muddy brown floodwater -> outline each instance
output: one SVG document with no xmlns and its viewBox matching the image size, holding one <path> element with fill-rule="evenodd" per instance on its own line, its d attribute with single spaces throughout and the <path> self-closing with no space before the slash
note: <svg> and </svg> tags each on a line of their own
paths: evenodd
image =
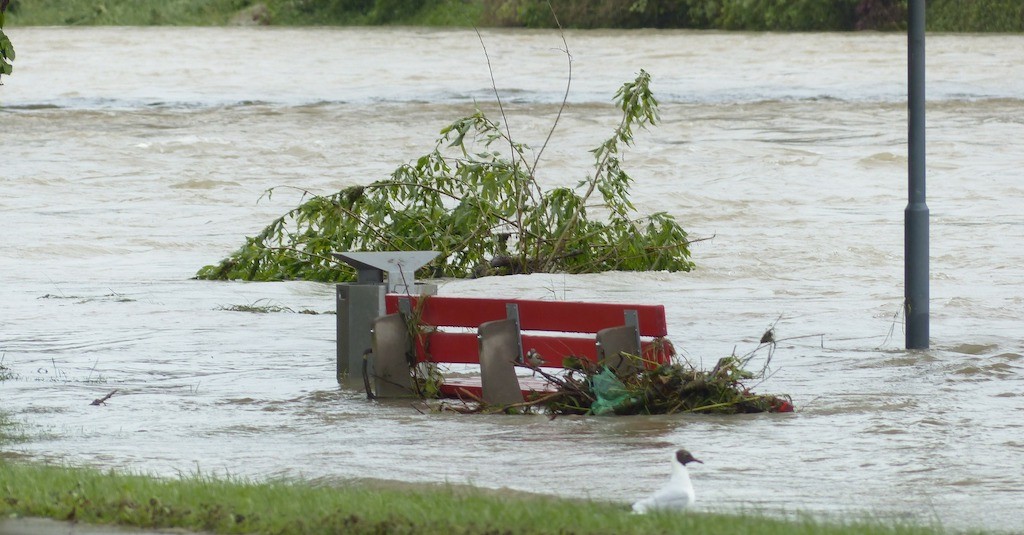
<svg viewBox="0 0 1024 535">
<path fill-rule="evenodd" d="M 0 213 L 4 214 L 0 263 L 0 364 L 11 377 L 0 383 L 1 406 L 21 427 L 28 441 L 3 446 L 9 455 L 168 476 L 187 473 L 332 481 L 360 478 L 459 483 L 630 502 L 662 482 L 673 449 L 685 446 L 705 462 L 691 471 L 700 509 L 865 514 L 959 527 L 1024 532 L 1024 330 L 1024 215 L 1024 37 L 937 34 L 928 38 L 928 202 L 931 209 L 931 350 L 902 350 L 903 210 L 906 204 L 905 36 L 897 34 L 745 34 L 661 31 L 568 32 L 573 63 L 570 103 L 541 165 L 544 186 L 572 185 L 587 174 L 590 154 L 616 124 L 611 96 L 642 67 L 652 74 L 663 123 L 640 136 L 623 163 L 635 180 L 633 197 L 640 212 L 669 211 L 697 238 L 694 272 L 524 276 L 472 281 L 439 280 L 442 294 L 661 303 L 667 307 L 670 338 L 688 360 L 704 367 L 733 352 L 746 353 L 772 323 L 780 343 L 759 391 L 793 395 L 795 414 L 560 419 L 419 413 L 404 402 L 370 403 L 334 380 L 334 316 L 290 313 L 254 314 L 225 310 L 233 305 L 270 304 L 295 310 L 333 311 L 333 287 L 314 283 L 227 283 L 190 280 L 199 267 L 217 261 L 299 200 L 301 193 L 284 190 L 260 200 L 265 189 L 281 185 L 324 193 L 377 179 L 430 149 L 439 129 L 478 105 L 493 113 L 491 82 L 478 37 L 469 30 L 375 29 L 9 28 L 19 51 L 17 70 L 0 88 Z M 513 134 L 535 147 L 541 146 L 565 88 L 566 62 L 557 33 L 484 30 L 483 36 Z M 116 389 L 104 406 L 89 403 Z"/>
</svg>

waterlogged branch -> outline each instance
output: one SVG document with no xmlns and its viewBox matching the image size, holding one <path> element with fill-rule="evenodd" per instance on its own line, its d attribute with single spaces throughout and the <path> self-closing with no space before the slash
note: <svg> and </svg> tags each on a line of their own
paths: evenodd
<svg viewBox="0 0 1024 535">
<path fill-rule="evenodd" d="M 593 151 L 597 160 L 595 172 L 589 180 L 579 208 L 574 212 L 569 222 L 560 235 L 549 258 L 544 263 L 545 268 L 550 268 L 554 259 L 561 251 L 569 235 L 575 228 L 583 212 L 583 208 L 593 193 L 603 181 L 607 181 L 610 163 L 615 161 L 614 157 L 619 151 L 618 145 L 620 141 L 628 145 L 632 144 L 634 123 L 642 128 L 649 124 L 656 124 L 656 112 L 657 102 L 651 94 L 649 89 L 650 77 L 646 71 L 641 70 L 635 81 L 624 85 L 615 96 L 623 112 L 623 116 L 613 136 Z M 627 184 L 618 184 L 618 192 L 625 193 Z M 631 208 L 632 204 L 625 198 L 624 205 Z M 617 212 L 621 206 L 612 206 Z M 606 194 L 606 202 L 610 197 Z"/>
<path fill-rule="evenodd" d="M 352 204 L 363 191 L 367 187 L 373 188 L 375 183 L 365 187 L 357 186 L 351 187 L 332 196 L 324 196 L 313 193 L 307 190 L 290 186 L 280 186 L 303 191 L 303 198 L 310 196 L 311 200 L 290 211 L 276 220 L 269 228 L 278 225 L 282 227 L 287 219 L 301 213 L 303 208 L 311 202 L 319 202 L 329 205 L 338 210 L 348 217 L 354 219 L 360 223 L 379 240 L 391 244 L 393 238 L 401 239 L 401 237 L 387 236 L 373 225 L 358 212 L 345 207 L 338 199 L 345 196 Z M 275 188 L 269 188 L 265 194 L 269 200 L 272 192 Z"/>
<path fill-rule="evenodd" d="M 566 87 L 558 111 L 546 138 L 536 155 L 534 162 L 533 169 L 537 168 L 542 156 L 546 149 L 559 123 L 567 104 L 572 82 L 572 69 L 573 59 L 562 27 L 555 11 L 550 1 L 547 4 L 557 28 L 563 44 L 563 51 L 566 57 L 567 64 Z M 532 254 L 536 258 L 541 257 L 541 252 L 539 248 L 535 248 Z M 523 262 L 527 253 L 524 249 L 523 254 Z"/>
<path fill-rule="evenodd" d="M 636 80 L 625 84 L 615 97 L 624 116 L 610 138 L 591 153 L 596 165 L 593 176 L 579 185 L 584 191 L 563 187 L 542 191 L 534 175 L 540 157 L 531 164 L 524 157 L 530 147 L 512 139 L 510 126 L 493 122 L 480 111 L 443 127 L 432 150 L 409 164 L 402 164 L 386 179 L 321 197 L 301 188 L 303 203 L 278 218 L 221 263 L 200 269 L 196 277 L 209 279 L 279 280 L 298 279 L 341 282 L 355 277 L 351 271 L 329 260 L 331 251 L 437 250 L 438 258 L 423 269 L 426 277 L 465 277 L 542 271 L 579 273 L 612 270 L 651 270 L 688 271 L 692 266 L 686 231 L 669 215 L 661 212 L 639 219 L 629 198 L 630 177 L 621 169 L 618 155 L 622 143 L 631 144 L 634 130 L 656 123 L 656 103 L 649 89 L 649 75 L 642 70 Z M 586 205 L 597 190 L 613 214 L 604 220 L 589 218 Z M 509 145 L 508 157 L 491 148 L 495 142 Z"/>
</svg>

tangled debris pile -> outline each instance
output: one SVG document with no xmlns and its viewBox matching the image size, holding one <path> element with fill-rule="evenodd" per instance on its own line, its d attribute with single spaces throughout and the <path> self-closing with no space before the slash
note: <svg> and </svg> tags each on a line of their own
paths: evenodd
<svg viewBox="0 0 1024 535">
<path fill-rule="evenodd" d="M 773 339 L 760 344 L 753 352 L 742 357 L 733 355 L 720 359 L 712 370 L 699 370 L 688 363 L 675 362 L 655 367 L 634 367 L 624 375 L 618 375 L 611 369 L 583 359 L 568 356 L 563 362 L 564 374 L 554 374 L 536 366 L 525 364 L 552 384 L 554 391 L 534 392 L 525 402 L 507 406 L 488 406 L 479 401 L 442 405 L 443 409 L 466 413 L 523 412 L 540 412 L 552 415 L 643 415 L 689 413 L 730 414 L 772 412 L 790 412 L 794 410 L 791 397 L 787 395 L 756 394 L 744 383 L 764 378 L 775 344 Z M 769 356 L 764 368 L 755 374 L 746 369 L 754 353 L 763 348 L 768 348 Z"/>
</svg>

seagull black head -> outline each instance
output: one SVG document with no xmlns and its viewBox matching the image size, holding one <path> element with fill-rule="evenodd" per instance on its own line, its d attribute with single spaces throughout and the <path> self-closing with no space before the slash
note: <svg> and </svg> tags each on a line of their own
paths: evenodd
<svg viewBox="0 0 1024 535">
<path fill-rule="evenodd" d="M 690 452 L 684 449 L 679 449 L 676 453 L 676 460 L 684 466 L 690 462 L 697 462 L 703 464 L 703 461 L 699 460 L 692 456 Z"/>
</svg>

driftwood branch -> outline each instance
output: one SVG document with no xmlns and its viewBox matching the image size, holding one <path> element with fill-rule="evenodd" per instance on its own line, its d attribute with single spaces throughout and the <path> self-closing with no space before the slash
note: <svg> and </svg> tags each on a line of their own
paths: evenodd
<svg viewBox="0 0 1024 535">
<path fill-rule="evenodd" d="M 105 405 L 105 402 L 111 398 L 118 390 L 115 389 L 107 394 L 101 398 L 97 398 L 92 401 L 90 405 L 96 406 L 101 405 Z"/>
</svg>

